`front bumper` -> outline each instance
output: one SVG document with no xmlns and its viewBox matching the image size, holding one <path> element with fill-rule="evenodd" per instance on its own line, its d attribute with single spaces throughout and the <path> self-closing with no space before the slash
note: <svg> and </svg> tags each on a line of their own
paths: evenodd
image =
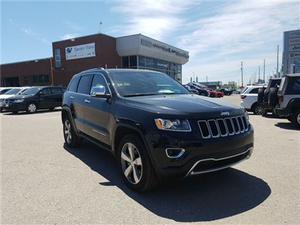
<svg viewBox="0 0 300 225">
<path fill-rule="evenodd" d="M 163 134 L 152 134 L 147 137 L 151 158 L 157 173 L 160 176 L 174 176 L 178 177 L 179 176 L 184 177 L 184 176 L 210 172 L 226 168 L 250 157 L 253 149 L 253 130 L 251 125 L 249 125 L 249 129 L 245 132 L 241 134 L 231 136 L 207 139 L 202 139 L 197 132 L 185 133 L 178 133 L 170 132 Z M 185 150 L 181 156 L 177 158 L 172 158 L 168 157 L 165 150 L 168 148 L 176 148 Z"/>
<path fill-rule="evenodd" d="M 16 103 L 11 102 L 3 104 L 2 109 L 5 111 L 12 112 L 17 111 L 21 111 L 26 110 L 26 104 L 24 102 L 20 103 Z"/>
</svg>

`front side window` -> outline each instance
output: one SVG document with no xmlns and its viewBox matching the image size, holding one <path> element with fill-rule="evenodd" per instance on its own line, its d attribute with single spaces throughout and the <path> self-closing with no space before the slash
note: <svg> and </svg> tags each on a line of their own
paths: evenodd
<svg viewBox="0 0 300 225">
<path fill-rule="evenodd" d="M 22 95 L 34 95 L 38 93 L 40 89 L 38 88 L 30 88 L 28 89 L 23 92 L 22 91 Z"/>
<path fill-rule="evenodd" d="M 88 95 L 90 91 L 92 79 L 94 77 L 90 74 L 88 75 L 86 75 L 82 76 L 79 82 L 77 92 L 82 94 L 86 94 Z"/>
<path fill-rule="evenodd" d="M 45 88 L 41 90 L 40 93 L 44 95 L 50 95 L 51 93 L 50 89 L 49 88 Z"/>
<path fill-rule="evenodd" d="M 63 92 L 62 88 L 57 88 L 59 87 L 55 88 L 52 88 L 51 90 L 53 94 L 62 94 Z"/>
<path fill-rule="evenodd" d="M 120 71 L 110 72 L 110 76 L 113 82 L 114 86 L 116 90 L 121 96 L 126 97 L 147 95 L 151 95 L 174 94 L 189 94 L 189 92 L 181 85 L 165 74 L 161 73 L 151 72 L 143 72 L 139 71 L 135 72 L 131 71 L 130 72 L 126 71 L 122 72 Z"/>
</svg>

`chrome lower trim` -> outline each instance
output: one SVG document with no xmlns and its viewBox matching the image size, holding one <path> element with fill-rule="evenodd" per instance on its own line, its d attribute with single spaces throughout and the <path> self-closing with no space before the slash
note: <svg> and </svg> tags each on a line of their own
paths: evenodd
<svg viewBox="0 0 300 225">
<path fill-rule="evenodd" d="M 225 169 L 232 166 L 237 164 L 245 160 L 250 158 L 253 150 L 253 147 L 250 147 L 245 151 L 241 153 L 226 157 L 220 158 L 212 158 L 202 159 L 196 162 L 188 172 L 186 175 L 187 176 L 202 174 L 216 171 L 220 170 Z M 232 163 L 222 167 L 211 169 L 198 172 L 193 172 L 194 168 L 200 163 L 206 161 L 219 161 L 228 159 L 236 157 L 244 154 L 246 153 L 249 152 L 247 156 L 243 159 L 234 163 Z"/>
<path fill-rule="evenodd" d="M 92 131 L 99 134 L 103 136 L 106 136 L 106 134 L 99 131 L 95 129 L 92 129 Z"/>
<path fill-rule="evenodd" d="M 166 148 L 165 151 L 168 158 L 175 159 L 179 158 L 185 153 L 185 149 L 181 148 Z M 179 154 L 175 156 L 170 156 L 168 152 L 168 150 L 180 150 Z"/>
</svg>

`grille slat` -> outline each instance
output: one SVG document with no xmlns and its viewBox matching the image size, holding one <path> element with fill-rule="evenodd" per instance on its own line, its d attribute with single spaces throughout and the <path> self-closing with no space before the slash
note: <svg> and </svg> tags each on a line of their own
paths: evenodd
<svg viewBox="0 0 300 225">
<path fill-rule="evenodd" d="M 199 119 L 198 124 L 202 138 L 206 139 L 211 138 L 216 138 L 228 136 L 235 135 L 246 132 L 248 129 L 249 124 L 248 123 L 245 117 L 246 116 L 238 116 L 236 117 L 231 117 L 214 119 L 204 120 L 200 120 Z"/>
</svg>

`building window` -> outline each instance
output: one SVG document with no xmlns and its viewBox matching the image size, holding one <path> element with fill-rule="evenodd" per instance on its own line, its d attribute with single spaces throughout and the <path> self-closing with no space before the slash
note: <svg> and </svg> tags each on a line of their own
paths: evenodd
<svg viewBox="0 0 300 225">
<path fill-rule="evenodd" d="M 55 66 L 56 68 L 60 68 L 61 66 L 61 53 L 60 49 L 55 49 L 54 52 Z"/>
<path fill-rule="evenodd" d="M 129 57 L 127 56 L 123 57 L 122 58 L 122 62 L 123 68 L 129 68 Z"/>
<path fill-rule="evenodd" d="M 45 74 L 40 74 L 42 75 L 33 75 L 33 84 L 36 85 L 45 85 L 49 83 L 49 75 Z"/>
</svg>

